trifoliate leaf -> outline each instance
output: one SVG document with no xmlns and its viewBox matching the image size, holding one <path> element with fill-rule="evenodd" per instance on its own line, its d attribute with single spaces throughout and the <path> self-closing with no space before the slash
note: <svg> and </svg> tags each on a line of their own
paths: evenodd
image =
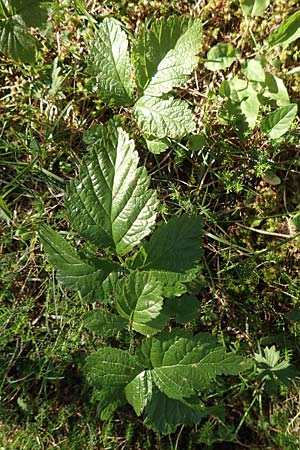
<svg viewBox="0 0 300 450">
<path fill-rule="evenodd" d="M 100 349 L 86 358 L 85 372 L 86 372 L 89 383 L 98 388 L 102 387 L 106 390 L 108 386 L 111 387 L 124 388 L 137 375 L 142 371 L 141 367 L 136 356 L 132 355 L 127 351 L 110 347 L 105 347 Z"/>
<path fill-rule="evenodd" d="M 287 19 L 283 21 L 277 29 L 272 32 L 268 40 L 269 46 L 274 47 L 280 45 L 285 49 L 289 44 L 293 42 L 300 37 L 300 11 L 297 11 L 291 16 Z"/>
<path fill-rule="evenodd" d="M 290 105 L 282 107 L 271 113 L 261 122 L 261 127 L 262 131 L 269 135 L 270 139 L 275 139 L 280 137 L 286 133 L 292 124 L 296 116 L 297 112 L 297 104 L 290 104 Z"/>
<path fill-rule="evenodd" d="M 136 325 L 142 324 L 146 324 L 157 317 L 161 310 L 163 305 L 162 288 L 157 278 L 150 272 L 132 272 L 131 274 L 123 278 L 118 282 L 115 294 L 115 301 L 118 312 L 121 316 L 126 318 L 130 321 L 133 328 L 136 329 Z"/>
<path fill-rule="evenodd" d="M 262 16 L 269 5 L 271 0 L 240 0 L 242 10 L 245 16 Z"/>
<path fill-rule="evenodd" d="M 97 90 L 102 101 L 107 102 L 112 101 L 116 106 L 129 105 L 133 103 L 133 90 L 131 80 L 131 72 L 129 54 L 127 49 L 128 43 L 125 32 L 123 31 L 119 22 L 112 18 L 105 18 L 99 26 L 95 41 L 94 41 L 90 52 L 89 63 L 88 67 L 94 79 Z"/>
<path fill-rule="evenodd" d="M 39 45 L 38 41 L 28 32 L 25 24 L 21 17 L 21 16 L 16 15 L 0 22 L 0 51 L 5 55 L 23 63 L 33 64 L 35 61 L 35 52 Z"/>
<path fill-rule="evenodd" d="M 197 55 L 200 49 L 200 43 L 202 26 L 200 20 L 183 17 L 173 16 L 168 18 L 162 17 L 152 22 L 150 29 L 142 28 L 133 44 L 132 59 L 134 67 L 135 65 L 136 82 L 141 93 L 147 88 L 146 95 L 160 95 L 185 82 L 197 63 Z"/>
<path fill-rule="evenodd" d="M 115 336 L 119 332 L 127 327 L 128 321 L 122 317 L 104 310 L 98 310 L 96 311 L 91 311 L 85 314 L 84 319 L 84 324 L 86 328 L 93 332 L 97 335 L 105 337 Z"/>
<path fill-rule="evenodd" d="M 134 107 L 134 114 L 137 120 L 139 126 L 143 132 L 154 136 L 161 139 L 166 137 L 175 138 L 181 137 L 193 131 L 195 126 L 193 115 L 186 102 L 172 97 L 166 98 L 167 99 L 157 97 L 143 96 L 136 103 Z"/>
<path fill-rule="evenodd" d="M 125 132 L 111 122 L 106 126 L 100 125 L 91 129 L 86 140 L 90 143 L 91 156 L 84 159 L 80 168 L 79 180 L 72 180 L 67 191 L 66 205 L 71 223 L 84 238 L 103 248 L 109 248 L 120 255 L 127 253 L 140 243 L 143 238 L 149 234 L 155 222 L 157 201 L 156 193 L 152 190 L 148 189 L 150 180 L 144 167 L 137 168 L 138 160 L 138 155 L 134 148 L 134 143 Z"/>
<path fill-rule="evenodd" d="M 57 277 L 69 290 L 79 290 L 85 301 L 93 302 L 99 300 L 105 303 L 103 288 L 103 284 L 112 272 L 122 273 L 121 267 L 116 263 L 104 258 L 99 259 L 95 258 L 83 259 L 76 251 L 61 235 L 44 224 L 40 231 L 40 238 L 50 262 L 57 270 Z"/>
<path fill-rule="evenodd" d="M 220 42 L 209 50 L 207 54 L 207 58 L 206 67 L 212 71 L 223 70 L 229 67 L 236 61 L 237 57 L 237 51 L 230 43 Z"/>
</svg>

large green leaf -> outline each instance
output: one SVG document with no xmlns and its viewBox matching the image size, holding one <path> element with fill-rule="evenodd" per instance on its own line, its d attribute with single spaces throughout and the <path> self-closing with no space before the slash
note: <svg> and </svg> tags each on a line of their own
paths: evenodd
<svg viewBox="0 0 300 450">
<path fill-rule="evenodd" d="M 95 258 L 83 259 L 76 251 L 61 235 L 44 224 L 40 231 L 40 238 L 50 262 L 57 270 L 57 277 L 69 290 L 79 290 L 82 296 L 85 300 L 90 302 L 100 300 L 105 302 L 103 284 L 112 272 L 122 272 L 121 267 L 116 263 L 104 258 L 99 259 Z"/>
<path fill-rule="evenodd" d="M 111 388 L 124 388 L 136 375 L 142 371 L 140 365 L 136 356 L 132 355 L 127 351 L 110 347 L 105 347 L 100 349 L 86 358 L 85 372 L 86 372 L 88 380 L 92 385 L 100 389 L 107 389 L 108 385 Z"/>
<path fill-rule="evenodd" d="M 225 69 L 229 67 L 236 61 L 237 57 L 237 51 L 230 43 L 220 42 L 209 50 L 207 54 L 207 59 L 206 66 L 209 70 L 213 71 Z"/>
<path fill-rule="evenodd" d="M 112 18 L 105 18 L 98 28 L 97 34 L 90 51 L 89 62 L 89 68 L 94 80 L 96 87 L 101 99 L 106 102 L 112 101 L 117 106 L 127 105 L 133 103 L 133 90 L 131 80 L 131 75 L 130 60 L 128 50 L 128 43 L 126 35 L 118 21 Z"/>
<path fill-rule="evenodd" d="M 171 333 L 165 331 L 154 337 L 144 340 L 137 352 L 140 363 L 144 368 L 131 382 L 125 389 L 127 399 L 135 409 L 138 415 L 142 412 L 150 399 L 155 386 L 169 398 L 185 402 L 185 398 L 195 397 L 195 391 L 204 390 L 219 374 L 237 374 L 242 371 L 244 362 L 243 358 L 231 353 L 226 353 L 225 349 L 217 343 L 217 339 L 207 333 L 203 333 L 193 336 L 190 331 L 179 329 L 173 329 Z"/>
<path fill-rule="evenodd" d="M 144 133 L 160 138 L 170 137 L 171 138 L 176 138 L 181 137 L 193 131 L 195 127 L 193 115 L 186 102 L 172 97 L 166 98 L 167 99 L 149 96 L 142 96 L 136 103 L 134 107 L 134 114 L 137 119 L 138 124 Z"/>
<path fill-rule="evenodd" d="M 290 104 L 290 105 L 282 107 L 271 113 L 262 121 L 261 126 L 262 131 L 269 135 L 270 139 L 275 139 L 280 137 L 288 131 L 294 120 L 297 113 L 297 104 Z"/>
<path fill-rule="evenodd" d="M 92 129 L 88 135 L 87 140 L 91 148 L 91 156 L 84 159 L 81 166 L 79 180 L 73 180 L 70 184 L 67 191 L 66 205 L 71 223 L 84 238 L 103 248 L 109 248 L 121 255 L 127 253 L 140 243 L 142 239 L 150 233 L 152 226 L 155 222 L 157 201 L 156 192 L 148 189 L 150 180 L 144 167 L 137 168 L 138 160 L 138 155 L 134 148 L 134 143 L 122 129 L 115 126 L 112 121 L 106 126 L 100 125 Z"/>
<path fill-rule="evenodd" d="M 240 0 L 241 2 L 241 7 L 245 16 L 262 16 L 269 5 L 271 0 Z"/>
<path fill-rule="evenodd" d="M 37 40 L 27 31 L 25 24 L 20 16 L 16 15 L 7 19 L 0 21 L 0 51 L 7 56 L 24 63 L 35 63 L 35 52 L 39 44 Z"/>
<path fill-rule="evenodd" d="M 135 67 L 136 81 L 141 93 L 146 89 L 147 95 L 160 95 L 169 91 L 174 87 L 179 85 L 186 80 L 197 63 L 197 53 L 199 52 L 202 26 L 200 20 L 184 17 L 172 16 L 168 18 L 162 17 L 152 22 L 149 30 L 147 27 L 141 29 L 133 44 L 132 57 L 133 64 Z"/>
<path fill-rule="evenodd" d="M 114 336 L 120 331 L 127 327 L 128 321 L 116 314 L 114 314 L 104 310 L 97 310 L 95 311 L 91 311 L 85 314 L 84 319 L 84 325 L 91 331 L 100 336 L 107 337 Z"/>
<path fill-rule="evenodd" d="M 173 272 L 185 272 L 197 266 L 202 255 L 202 238 L 203 234 L 202 221 L 199 216 L 190 216 L 185 214 L 180 217 L 173 217 L 166 223 L 161 223 L 154 232 L 150 240 L 144 243 L 140 254 L 136 261 L 136 265 L 144 270 L 151 270 Z"/>
<path fill-rule="evenodd" d="M 47 21 L 48 17 L 48 10 L 51 6 L 53 4 L 53 0 L 11 0 L 11 4 L 17 14 L 21 16 L 25 23 L 27 27 L 39 27 Z"/>
<path fill-rule="evenodd" d="M 277 29 L 272 32 L 268 40 L 269 45 L 272 47 L 280 45 L 285 49 L 289 44 L 293 42 L 300 37 L 300 11 L 297 11 L 291 16 L 287 19 L 283 21 Z"/>
<path fill-rule="evenodd" d="M 123 278 L 118 282 L 115 294 L 115 300 L 117 309 L 120 315 L 130 320 L 131 324 L 134 329 L 136 325 L 145 324 L 156 318 L 159 314 L 163 305 L 162 288 L 157 278 L 150 272 L 132 272 L 131 274 Z"/>
<path fill-rule="evenodd" d="M 199 423 L 201 419 L 211 414 L 214 415 L 219 412 L 220 408 L 210 407 L 204 407 L 200 401 L 196 398 L 189 398 L 189 401 L 181 401 L 169 398 L 163 393 L 157 389 L 155 389 L 150 400 L 145 407 L 145 413 L 146 415 L 145 424 L 153 430 L 162 434 L 167 434 L 175 432 L 177 427 L 181 424 L 191 425 Z"/>
<path fill-rule="evenodd" d="M 149 96 L 160 96 L 171 91 L 175 87 L 179 86 L 186 81 L 197 64 L 199 59 L 197 55 L 200 50 L 200 42 L 202 27 L 202 25 L 199 19 L 187 21 L 187 27 L 183 34 L 179 37 L 174 46 L 165 55 L 158 65 L 155 73 L 152 77 L 147 87 L 144 92 L 144 95 Z M 164 19 L 165 27 L 170 27 L 170 34 L 174 34 L 172 28 L 176 26 L 182 30 L 182 28 L 178 23 L 179 19 L 176 20 Z M 160 36 L 160 45 L 169 47 L 171 41 L 161 41 L 162 37 Z"/>
</svg>

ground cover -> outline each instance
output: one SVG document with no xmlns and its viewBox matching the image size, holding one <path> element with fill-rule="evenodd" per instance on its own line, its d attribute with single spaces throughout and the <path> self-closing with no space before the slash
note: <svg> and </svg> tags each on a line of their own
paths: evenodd
<svg viewBox="0 0 300 450">
<path fill-rule="evenodd" d="M 299 396 L 295 369 L 299 369 L 299 219 L 299 122 L 297 116 L 281 136 L 269 136 L 273 128 L 262 120 L 274 111 L 299 102 L 299 52 L 297 39 L 283 49 L 277 46 L 266 56 L 273 64 L 262 68 L 284 81 L 285 91 L 280 83 L 281 100 L 274 92 L 270 102 L 260 105 L 252 127 L 246 126 L 235 99 L 228 90 L 239 92 L 236 84 L 226 84 L 235 76 L 245 77 L 250 68 L 242 62 L 264 57 L 263 42 L 283 21 L 297 12 L 297 2 L 272 2 L 262 16 L 244 16 L 239 2 L 216 1 L 198 2 L 86 2 L 65 0 L 51 5 L 49 19 L 38 28 L 26 27 L 38 43 L 35 64 L 22 63 L 5 55 L 1 56 L 1 223 L 1 371 L 0 442 L 3 449 L 51 448 L 160 449 L 166 448 L 241 449 L 246 448 L 299 449 Z M 199 215 L 203 222 L 203 250 L 201 275 L 193 280 L 193 289 L 199 300 L 199 313 L 181 327 L 195 333 L 209 331 L 227 351 L 234 351 L 255 362 L 251 370 L 225 378 L 217 378 L 205 397 L 208 407 L 224 404 L 224 412 L 210 415 L 195 425 L 178 427 L 175 433 L 161 435 L 148 428 L 129 405 L 119 408 L 108 420 L 100 420 L 100 405 L 86 379 L 84 367 L 87 356 L 107 343 L 104 337 L 93 334 L 84 325 L 84 315 L 91 309 L 76 292 L 69 291 L 58 281 L 55 270 L 47 258 L 38 233 L 42 224 L 48 224 L 77 248 L 84 243 L 69 225 L 64 208 L 64 193 L 70 179 L 77 179 L 82 158 L 89 153 L 82 136 L 93 125 L 106 122 L 114 116 L 135 142 L 141 164 L 146 168 L 159 200 L 157 221 L 168 221 L 172 216 Z M 118 19 L 129 36 L 142 27 L 148 17 L 167 17 L 174 14 L 202 19 L 203 27 L 199 61 L 189 77 L 171 94 L 186 102 L 194 117 L 195 129 L 187 136 L 167 137 L 168 148 L 162 153 L 151 153 L 144 138 L 144 129 L 137 123 L 130 106 L 111 103 L 94 90 L 87 58 L 95 32 L 106 16 Z M 220 43 L 225 43 L 226 55 L 215 52 L 212 63 L 222 66 L 209 67 L 206 60 L 208 51 Z M 108 343 L 120 348 L 124 347 L 123 335 L 118 335 Z M 263 96 L 269 98 L 266 87 L 259 86 Z M 85 244 L 85 251 L 92 252 L 95 247 Z M 257 7 L 265 2 L 253 2 Z M 255 65 L 255 77 L 260 69 Z"/>
</svg>

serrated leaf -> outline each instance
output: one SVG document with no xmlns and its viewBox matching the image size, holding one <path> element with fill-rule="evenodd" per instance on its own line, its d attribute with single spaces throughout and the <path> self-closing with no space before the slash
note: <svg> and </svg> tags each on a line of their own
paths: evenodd
<svg viewBox="0 0 300 450">
<path fill-rule="evenodd" d="M 118 389 L 116 386 L 112 387 L 108 386 L 101 389 L 100 391 L 96 390 L 93 399 L 99 402 L 97 408 L 100 413 L 100 420 L 108 420 L 114 412 L 118 408 L 126 404 L 127 402 L 124 391 L 122 387 Z"/>
<path fill-rule="evenodd" d="M 287 19 L 283 21 L 277 29 L 272 32 L 268 40 L 269 45 L 272 47 L 280 45 L 285 49 L 289 44 L 293 42 L 300 37 L 300 11 L 297 11 L 291 16 Z"/>
<path fill-rule="evenodd" d="M 200 317 L 200 303 L 197 297 L 193 295 L 186 294 L 179 298 L 171 299 L 167 302 L 170 309 L 175 316 L 176 322 L 180 324 L 184 324 Z"/>
<path fill-rule="evenodd" d="M 97 34 L 90 51 L 89 62 L 88 66 L 91 73 L 94 78 L 94 82 L 97 90 L 102 101 L 107 102 L 112 101 L 116 106 L 129 105 L 133 103 L 133 89 L 131 81 L 131 75 L 130 60 L 128 50 L 128 43 L 126 35 L 118 21 L 112 18 L 105 18 L 98 28 Z"/>
<path fill-rule="evenodd" d="M 106 389 L 109 385 L 110 388 L 124 388 L 137 375 L 141 372 L 141 367 L 136 357 L 127 351 L 110 347 L 105 347 L 90 355 L 86 359 L 85 372 L 86 372 L 89 383 L 98 388 L 102 388 Z"/>
<path fill-rule="evenodd" d="M 156 97 L 142 96 L 136 103 L 133 110 L 139 126 L 143 132 L 161 139 L 166 137 L 175 138 L 181 137 L 193 131 L 195 127 L 193 115 L 186 102 L 172 97 L 165 99 Z"/>
<path fill-rule="evenodd" d="M 265 82 L 265 71 L 260 61 L 256 59 L 250 59 L 246 61 L 242 67 L 242 70 L 246 77 L 251 81 Z"/>
<path fill-rule="evenodd" d="M 263 16 L 264 13 L 267 8 L 270 4 L 270 0 L 240 0 L 241 2 L 241 7 L 243 12 L 245 16 Z"/>
<path fill-rule="evenodd" d="M 150 371 L 143 371 L 136 376 L 125 388 L 125 394 L 128 401 L 134 408 L 135 412 L 138 416 L 142 413 L 145 407 L 152 396 L 152 391 L 153 385 Z"/>
<path fill-rule="evenodd" d="M 280 137 L 286 133 L 292 124 L 295 118 L 297 113 L 297 109 L 298 109 L 296 104 L 290 104 L 290 105 L 282 107 L 271 113 L 261 122 L 261 127 L 262 131 L 269 135 L 270 139 L 275 139 Z"/>
<path fill-rule="evenodd" d="M 38 47 L 39 43 L 27 30 L 25 24 L 20 16 L 16 15 L 0 22 L 0 51 L 8 57 L 10 57 L 18 61 L 25 63 L 33 64 L 35 61 L 35 52 Z"/>
<path fill-rule="evenodd" d="M 152 75 L 151 79 L 144 92 L 144 96 L 155 96 L 159 97 L 171 91 L 175 87 L 177 87 L 186 82 L 192 71 L 197 65 L 199 58 L 197 55 L 200 50 L 200 40 L 202 28 L 201 20 L 197 19 L 185 21 L 187 25 L 185 31 L 183 26 L 178 24 L 178 18 L 176 21 L 168 19 L 160 19 L 160 25 L 165 27 L 170 27 L 170 34 L 177 33 L 179 36 L 178 40 L 174 43 L 174 47 L 169 49 L 170 41 L 162 41 L 162 36 L 159 36 L 159 42 L 160 46 L 167 46 L 168 51 L 165 54 L 165 49 L 163 49 L 164 56 L 157 65 L 156 72 Z M 174 27 L 178 26 L 183 34 L 179 35 L 178 30 L 174 32 Z"/>
<path fill-rule="evenodd" d="M 91 331 L 100 336 L 107 337 L 114 336 L 126 327 L 129 322 L 123 318 L 117 315 L 104 310 L 98 310 L 96 311 L 91 311 L 85 314 L 84 319 L 84 324 L 87 329 Z"/>
<path fill-rule="evenodd" d="M 61 235 L 44 224 L 40 231 L 40 238 L 50 262 L 57 270 L 57 277 L 68 289 L 72 290 L 79 291 L 84 299 L 90 302 L 98 300 L 105 301 L 103 293 L 103 283 L 112 272 L 122 273 L 121 267 L 116 263 L 104 258 L 99 259 L 95 258 L 87 260 L 82 258 L 76 251 Z"/>
<path fill-rule="evenodd" d="M 197 55 L 199 48 L 201 28 L 201 24 L 199 20 L 185 17 L 173 16 L 168 18 L 162 17 L 152 22 L 149 31 L 146 27 L 141 29 L 133 44 L 132 55 L 132 60 L 135 67 L 136 80 L 140 93 L 145 90 L 151 79 L 153 79 L 152 87 L 150 89 L 156 96 L 158 92 L 169 92 L 175 86 L 177 86 L 186 80 L 197 63 Z M 160 81 L 161 87 L 157 87 L 158 78 L 162 79 Z M 186 52 L 182 59 L 182 51 Z"/>
<path fill-rule="evenodd" d="M 191 425 L 199 423 L 201 419 L 216 412 L 217 408 L 204 407 L 197 398 L 190 398 L 188 403 L 169 398 L 163 393 L 157 389 L 156 389 L 153 394 L 151 399 L 146 406 L 145 411 L 146 415 L 145 424 L 153 430 L 162 434 L 167 434 L 175 432 L 177 427 L 182 424 Z"/>
<path fill-rule="evenodd" d="M 15 9 L 16 13 L 21 16 L 25 23 L 27 27 L 39 27 L 47 21 L 48 17 L 48 10 L 53 3 L 53 1 L 49 0 L 11 0 L 11 6 Z"/>
<path fill-rule="evenodd" d="M 237 57 L 237 51 L 230 43 L 220 42 L 209 50 L 207 54 L 207 59 L 206 66 L 209 70 L 214 71 L 219 70 L 223 70 L 229 67 L 236 61 Z"/>
<path fill-rule="evenodd" d="M 119 281 L 115 292 L 115 297 L 116 307 L 120 315 L 130 320 L 132 326 L 135 330 L 137 325 L 142 324 L 140 325 L 146 324 L 157 317 L 161 310 L 163 305 L 162 288 L 157 278 L 150 272 L 133 272 Z"/>
<path fill-rule="evenodd" d="M 267 347 L 264 350 L 264 356 L 261 352 L 254 354 L 254 358 L 257 364 L 257 370 L 259 374 L 259 379 L 270 380 L 278 379 L 282 384 L 289 385 L 291 381 L 298 374 L 294 366 L 285 360 L 279 362 L 281 358 L 280 356 L 280 352 L 275 349 L 277 348 L 273 345 L 271 348 Z"/>
<path fill-rule="evenodd" d="M 214 337 L 206 333 L 202 333 L 194 336 L 189 331 L 175 329 L 171 333 L 163 332 L 157 336 L 145 341 L 142 345 L 143 361 L 149 361 L 152 380 L 160 390 L 169 397 L 178 400 L 183 400 L 194 395 L 196 390 L 204 390 L 214 380 L 217 375 L 224 374 L 237 374 L 243 370 L 244 359 L 232 353 L 226 354 L 225 349 L 219 345 Z"/>
<path fill-rule="evenodd" d="M 144 243 L 142 248 L 141 259 L 135 263 L 143 270 L 148 270 L 163 271 L 181 273 L 185 272 L 197 266 L 202 255 L 202 238 L 203 234 L 202 221 L 199 216 L 190 216 L 185 214 L 180 217 L 173 217 L 166 223 L 161 223 L 154 232 L 150 240 Z"/>
<path fill-rule="evenodd" d="M 67 190 L 67 197 L 65 202 L 70 220 L 72 224 L 84 238 L 103 248 L 110 248 L 120 255 L 127 253 L 140 243 L 142 239 L 150 233 L 152 227 L 155 222 L 156 214 L 157 199 L 155 191 L 149 189 L 150 179 L 144 167 L 137 168 L 138 160 L 138 155 L 134 148 L 134 142 L 130 140 L 128 134 L 120 128 L 117 128 L 113 122 L 109 122 L 107 126 L 99 125 L 90 131 L 88 137 L 89 142 L 94 142 L 91 146 L 91 156 L 84 159 L 80 168 L 79 180 L 72 180 Z"/>
</svg>

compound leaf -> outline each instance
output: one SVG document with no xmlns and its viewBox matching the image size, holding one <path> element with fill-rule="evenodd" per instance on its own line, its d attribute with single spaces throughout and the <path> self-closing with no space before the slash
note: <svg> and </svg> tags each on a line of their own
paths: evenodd
<svg viewBox="0 0 300 450">
<path fill-rule="evenodd" d="M 107 337 L 114 336 L 123 329 L 127 327 L 128 321 L 120 316 L 104 310 L 98 310 L 86 313 L 84 317 L 84 325 L 91 331 L 100 336 Z"/>
<path fill-rule="evenodd" d="M 216 45 L 209 50 L 207 54 L 207 59 L 206 66 L 209 70 L 214 71 L 218 70 L 225 69 L 231 66 L 237 57 L 237 50 L 229 43 L 225 43 L 221 42 Z"/>
<path fill-rule="evenodd" d="M 127 276 L 124 277 L 118 282 L 115 294 L 115 300 L 117 309 L 120 315 L 130 320 L 133 328 L 136 329 L 136 325 L 142 324 L 140 325 L 146 324 L 157 317 L 161 310 L 163 305 L 162 288 L 157 278 L 150 272 L 133 272 Z"/>
<path fill-rule="evenodd" d="M 193 131 L 195 126 L 193 115 L 186 102 L 172 97 L 166 98 L 167 99 L 149 96 L 142 96 L 136 103 L 134 107 L 134 114 L 137 120 L 139 126 L 143 132 L 161 139 L 166 137 L 175 138 L 181 137 Z"/>
<path fill-rule="evenodd" d="M 57 270 L 57 277 L 68 289 L 77 291 L 78 290 L 86 301 L 95 301 L 100 299 L 105 302 L 103 284 L 112 272 L 122 272 L 121 267 L 116 263 L 104 258 L 83 259 L 69 243 L 58 233 L 47 226 L 43 225 L 40 231 L 40 237 L 50 262 Z"/>
<path fill-rule="evenodd" d="M 275 139 L 280 137 L 287 132 L 294 120 L 297 113 L 297 104 L 292 104 L 282 107 L 271 113 L 262 121 L 261 126 L 262 131 L 269 135 L 270 139 Z"/>
<path fill-rule="evenodd" d="M 130 139 L 126 132 L 116 126 L 112 121 L 106 126 L 100 125 L 90 130 L 87 138 L 91 151 L 91 156 L 84 159 L 81 166 L 79 180 L 72 180 L 67 191 L 66 205 L 71 223 L 84 238 L 103 248 L 110 248 L 120 255 L 127 253 L 140 243 L 143 238 L 149 234 L 155 221 L 157 201 L 156 193 L 152 190 L 148 189 L 150 180 L 144 167 L 137 168 L 138 160 L 138 155 L 134 148 L 134 142 Z"/>
<path fill-rule="evenodd" d="M 20 16 L 16 15 L 0 22 L 0 51 L 8 57 L 10 57 L 18 61 L 25 63 L 33 64 L 35 61 L 35 52 L 38 47 L 39 43 L 27 30 L 25 24 Z"/>
<path fill-rule="evenodd" d="M 152 23 L 150 29 L 144 28 L 141 30 L 134 42 L 132 53 L 132 60 L 135 67 L 136 81 L 140 92 L 145 91 L 145 95 L 158 95 L 169 92 L 173 87 L 177 86 L 186 81 L 188 77 L 197 63 L 198 57 L 196 56 L 200 49 L 200 42 L 202 27 L 201 22 L 197 19 L 193 19 L 185 17 L 172 16 L 168 18 L 161 17 Z"/>
<path fill-rule="evenodd" d="M 293 42 L 300 37 L 300 11 L 297 11 L 291 16 L 280 24 L 278 28 L 272 32 L 268 40 L 269 45 L 272 47 L 280 45 L 285 49 L 289 44 Z"/>
<path fill-rule="evenodd" d="M 105 18 L 99 27 L 96 38 L 90 50 L 89 63 L 89 68 L 93 78 L 97 90 L 101 99 L 106 102 L 112 101 L 116 106 L 129 105 L 133 103 L 133 90 L 131 80 L 131 75 L 130 60 L 128 50 L 128 43 L 126 35 L 118 21 L 112 18 Z"/>
</svg>

